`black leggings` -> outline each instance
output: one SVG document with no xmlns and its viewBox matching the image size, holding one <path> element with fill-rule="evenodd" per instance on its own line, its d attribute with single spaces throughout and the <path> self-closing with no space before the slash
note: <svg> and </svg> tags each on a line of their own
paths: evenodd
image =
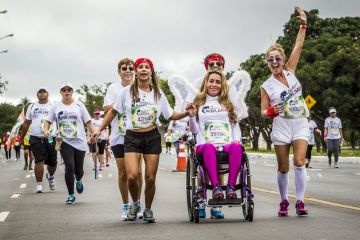
<svg viewBox="0 0 360 240">
<path fill-rule="evenodd" d="M 85 154 L 86 154 L 86 151 L 83 151 L 79 150 L 64 142 L 62 142 L 61 149 L 60 151 L 65 165 L 65 180 L 69 195 L 74 193 L 74 183 L 75 177 L 78 182 L 83 177 L 84 173 L 83 167 Z"/>
<path fill-rule="evenodd" d="M 7 160 L 11 159 L 11 146 L 10 148 L 6 148 L 5 146 L 5 152 L 6 158 Z"/>
<path fill-rule="evenodd" d="M 19 161 L 20 157 L 20 152 L 21 146 L 20 145 L 18 146 L 14 146 L 16 155 L 16 159 L 18 159 Z"/>
</svg>

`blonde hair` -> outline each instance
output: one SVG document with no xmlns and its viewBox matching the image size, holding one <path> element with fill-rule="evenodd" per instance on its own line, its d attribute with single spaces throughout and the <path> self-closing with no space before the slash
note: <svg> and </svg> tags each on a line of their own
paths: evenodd
<svg viewBox="0 0 360 240">
<path fill-rule="evenodd" d="M 269 57 L 269 53 L 273 51 L 278 51 L 282 57 L 284 62 L 285 62 L 286 58 L 284 50 L 282 45 L 280 44 L 273 44 L 266 52 L 266 56 L 265 63 Z"/>
<path fill-rule="evenodd" d="M 227 81 L 225 76 L 222 72 L 216 71 L 209 71 L 205 76 L 203 80 L 201 85 L 200 92 L 196 97 L 194 101 L 194 105 L 195 103 L 197 110 L 201 106 L 205 104 L 207 95 L 207 83 L 211 74 L 218 74 L 221 78 L 221 90 L 219 96 L 218 95 L 220 105 L 224 106 L 227 109 L 230 122 L 233 123 L 237 123 L 238 121 L 237 116 L 235 112 L 235 108 L 232 102 L 230 101 L 229 96 L 229 87 L 226 81 Z M 196 117 L 197 117 L 198 120 L 198 114 Z"/>
</svg>

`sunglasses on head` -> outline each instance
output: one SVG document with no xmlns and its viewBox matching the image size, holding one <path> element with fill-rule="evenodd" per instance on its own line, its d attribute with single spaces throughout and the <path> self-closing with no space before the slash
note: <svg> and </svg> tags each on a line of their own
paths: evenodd
<svg viewBox="0 0 360 240">
<path fill-rule="evenodd" d="M 281 62 L 282 60 L 282 58 L 277 56 L 278 57 L 273 58 L 269 58 L 268 57 L 267 62 L 271 64 L 271 63 L 276 62 Z"/>
<path fill-rule="evenodd" d="M 62 88 L 61 91 L 64 92 L 72 92 L 73 89 L 71 88 Z"/>
<path fill-rule="evenodd" d="M 223 63 L 219 61 L 215 61 L 211 62 L 207 65 L 211 68 L 212 68 L 216 66 L 220 67 L 223 66 Z"/>
<path fill-rule="evenodd" d="M 126 71 L 133 71 L 134 69 L 134 67 L 129 67 L 131 66 L 125 67 L 126 66 L 122 67 L 121 66 L 121 70 L 125 72 Z"/>
</svg>

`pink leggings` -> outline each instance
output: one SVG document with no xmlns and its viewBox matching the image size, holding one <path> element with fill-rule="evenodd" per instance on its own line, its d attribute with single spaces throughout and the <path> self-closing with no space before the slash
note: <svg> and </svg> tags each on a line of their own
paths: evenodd
<svg viewBox="0 0 360 240">
<path fill-rule="evenodd" d="M 213 188 L 218 185 L 217 164 L 216 156 L 217 148 L 213 144 L 207 143 L 198 145 L 196 150 L 197 154 L 203 154 L 204 164 L 206 171 L 208 175 Z M 234 187 L 236 183 L 237 177 L 240 169 L 242 158 L 242 146 L 238 143 L 231 143 L 223 146 L 224 152 L 229 153 L 229 167 L 228 186 Z"/>
</svg>

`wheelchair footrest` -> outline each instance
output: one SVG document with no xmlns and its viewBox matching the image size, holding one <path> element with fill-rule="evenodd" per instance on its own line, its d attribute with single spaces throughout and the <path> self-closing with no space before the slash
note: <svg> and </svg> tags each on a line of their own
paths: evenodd
<svg viewBox="0 0 360 240">
<path fill-rule="evenodd" d="M 243 202 L 241 198 L 237 198 L 235 199 L 212 199 L 208 200 L 208 206 L 222 206 L 231 205 L 229 206 L 234 205 L 241 205 Z"/>
</svg>

